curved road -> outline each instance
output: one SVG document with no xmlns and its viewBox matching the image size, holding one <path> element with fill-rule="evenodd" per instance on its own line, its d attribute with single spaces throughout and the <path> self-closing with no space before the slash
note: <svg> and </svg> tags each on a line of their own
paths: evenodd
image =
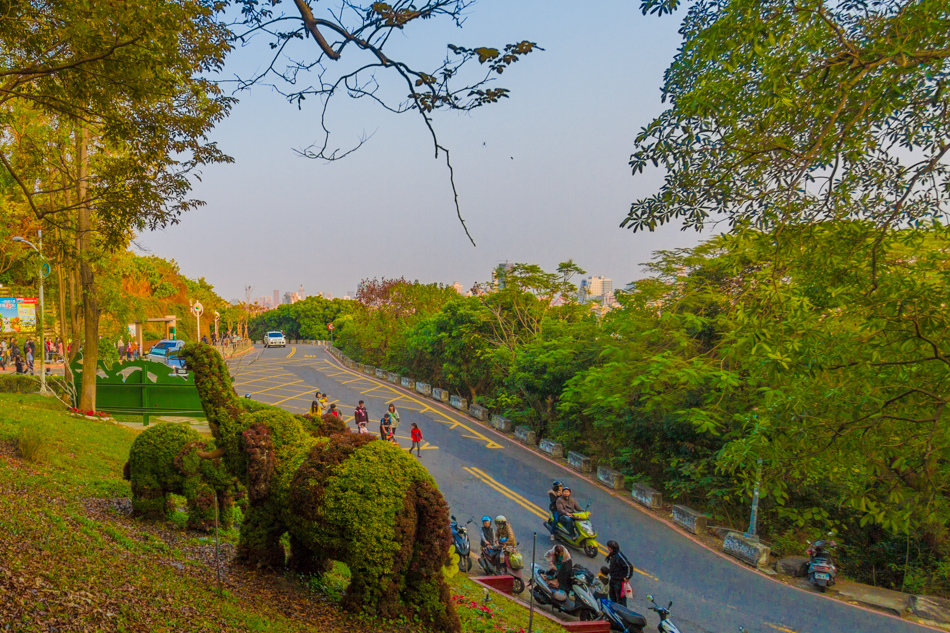
<svg viewBox="0 0 950 633">
<path fill-rule="evenodd" d="M 599 532 L 598 541 L 616 539 L 637 569 L 632 580 L 637 595 L 628 606 L 646 615 L 652 629 L 658 622 L 656 615 L 646 610 L 646 595 L 652 593 L 661 604 L 673 600 L 672 619 L 684 633 L 735 633 L 741 625 L 750 633 L 922 633 L 933 629 L 822 597 L 811 592 L 779 583 L 705 548 L 650 515 L 618 499 L 605 490 L 446 407 L 373 377 L 345 368 L 319 346 L 299 345 L 257 351 L 229 362 L 237 393 L 299 413 L 307 412 L 315 389 L 328 393 L 353 428 L 352 411 L 359 399 L 365 400 L 371 418 L 370 431 L 376 430 L 389 402 L 395 403 L 402 416 L 397 438 L 407 448 L 410 424 L 416 421 L 425 436 L 421 459 L 432 474 L 460 522 L 485 515 L 505 514 L 515 530 L 521 552 L 530 559 L 532 532 L 538 531 L 537 559 L 551 546 L 548 535 L 542 524 L 547 515 L 547 491 L 553 478 L 569 483 L 581 504 L 591 503 L 592 519 Z M 579 552 L 573 552 L 575 560 L 597 571 L 603 558 L 592 561 Z"/>
</svg>

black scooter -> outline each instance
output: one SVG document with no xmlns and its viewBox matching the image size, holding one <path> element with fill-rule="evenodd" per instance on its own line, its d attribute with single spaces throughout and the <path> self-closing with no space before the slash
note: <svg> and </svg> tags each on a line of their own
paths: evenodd
<svg viewBox="0 0 950 633">
<path fill-rule="evenodd" d="M 474 521 L 471 519 L 464 525 L 459 525 L 455 515 L 451 516 L 450 527 L 456 552 L 459 556 L 459 567 L 461 571 L 466 572 L 471 571 L 473 564 L 471 557 L 471 548 L 466 526 Z"/>
<path fill-rule="evenodd" d="M 578 618 L 582 621 L 591 621 L 601 616 L 601 607 L 599 603 L 593 596 L 589 586 L 589 580 L 592 576 L 591 572 L 581 566 L 574 567 L 572 587 L 566 592 L 559 588 L 554 588 L 549 585 L 550 579 L 540 565 L 534 564 L 532 568 L 532 579 L 531 590 L 535 601 L 541 605 L 551 605 L 553 609 Z"/>
<path fill-rule="evenodd" d="M 613 602 L 606 598 L 600 599 L 601 613 L 601 619 L 609 622 L 611 631 L 617 631 L 623 633 L 643 633 L 644 629 L 647 625 L 647 621 L 644 616 L 621 605 Z"/>
</svg>

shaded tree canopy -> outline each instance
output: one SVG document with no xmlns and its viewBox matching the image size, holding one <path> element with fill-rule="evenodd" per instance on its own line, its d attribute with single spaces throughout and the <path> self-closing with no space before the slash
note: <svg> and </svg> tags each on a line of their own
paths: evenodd
<svg viewBox="0 0 950 633">
<path fill-rule="evenodd" d="M 870 2 L 866 0 L 733 0 L 690 4 L 682 24 L 683 45 L 665 75 L 663 97 L 671 106 L 639 133 L 630 163 L 636 175 L 651 165 L 665 169 L 665 181 L 658 194 L 635 201 L 621 226 L 643 231 L 676 220 L 691 228 L 702 229 L 708 222 L 724 218 L 731 224 L 766 228 L 784 224 L 845 219 L 866 219 L 881 227 L 902 226 L 937 216 L 950 198 L 950 172 L 945 158 L 950 145 L 950 97 L 946 89 L 950 67 L 950 5 L 940 0 Z M 643 0 L 642 11 L 662 14 L 675 10 L 678 0 Z"/>
</svg>

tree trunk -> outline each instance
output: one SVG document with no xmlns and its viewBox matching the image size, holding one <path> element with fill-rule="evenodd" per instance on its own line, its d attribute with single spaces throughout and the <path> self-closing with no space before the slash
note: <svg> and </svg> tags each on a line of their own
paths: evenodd
<svg viewBox="0 0 950 633">
<path fill-rule="evenodd" d="M 98 355 L 98 330 L 99 310 L 94 282 L 94 274 L 90 260 L 91 252 L 91 211 L 87 198 L 87 178 L 88 156 L 87 151 L 88 133 L 84 126 L 81 131 L 79 157 L 79 206 L 78 229 L 79 257 L 83 305 L 84 329 L 82 382 L 79 407 L 83 411 L 95 411 Z"/>
<path fill-rule="evenodd" d="M 66 347 L 68 341 L 66 326 L 67 322 L 66 317 L 66 289 L 64 269 L 66 262 L 65 248 L 61 240 L 61 233 L 58 227 L 55 229 L 56 241 L 59 246 L 60 251 L 56 268 L 58 304 L 59 322 L 59 336 L 63 343 L 64 355 L 64 366 L 65 378 L 67 382 L 72 382 L 73 378 L 70 366 L 71 356 Z"/>
</svg>

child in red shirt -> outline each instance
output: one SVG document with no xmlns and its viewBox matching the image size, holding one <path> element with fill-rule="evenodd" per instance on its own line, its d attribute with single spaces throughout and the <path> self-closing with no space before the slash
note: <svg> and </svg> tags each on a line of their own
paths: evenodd
<svg viewBox="0 0 950 633">
<path fill-rule="evenodd" d="M 409 450 L 410 454 L 414 447 L 417 453 L 417 458 L 421 458 L 420 453 L 421 447 L 421 443 L 423 440 L 422 434 L 416 423 L 412 423 L 412 427 L 410 433 L 410 437 L 412 442 Z"/>
</svg>

